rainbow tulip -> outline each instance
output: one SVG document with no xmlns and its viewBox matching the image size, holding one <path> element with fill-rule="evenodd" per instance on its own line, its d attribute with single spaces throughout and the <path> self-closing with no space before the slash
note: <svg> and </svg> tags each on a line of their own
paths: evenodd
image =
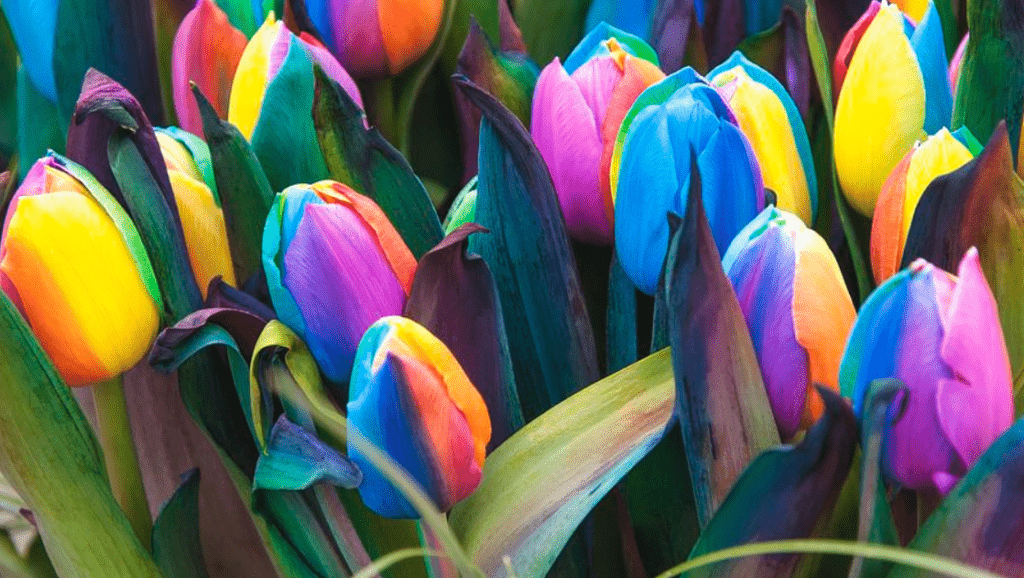
<svg viewBox="0 0 1024 578">
<path fill-rule="evenodd" d="M 977 250 L 971 247 L 960 263 L 956 277 L 920 259 L 876 289 L 863 304 L 847 344 L 839 374 L 843 395 L 852 398 L 855 413 L 861 414 L 869 384 L 875 379 L 898 378 L 905 384 L 904 410 L 886 430 L 882 448 L 883 471 L 891 481 L 910 489 L 945 493 L 965 474 L 992 442 L 1013 423 L 1014 413 L 1011 369 L 994 298 L 982 271 Z"/>
<path fill-rule="evenodd" d="M 205 300 L 210 280 L 219 275 L 229 285 L 237 285 L 235 278 L 223 212 L 216 190 L 209 150 L 204 142 L 194 135 L 173 127 L 168 129 L 156 129 L 156 135 L 166 167 L 180 218 L 194 276 Z M 203 160 L 204 165 L 202 169 L 198 166 L 196 155 Z"/>
<path fill-rule="evenodd" d="M 952 98 L 947 75 L 947 64 L 940 20 L 932 3 L 916 28 L 895 5 L 880 5 L 873 1 L 868 10 L 846 36 L 836 56 L 835 77 L 838 102 L 835 116 L 834 149 L 836 168 L 844 194 L 852 206 L 864 216 L 872 216 L 879 193 L 885 180 L 902 156 L 917 140 L 934 133 L 951 122 Z"/>
<path fill-rule="evenodd" d="M 371 200 L 334 181 L 323 181 L 312 185 L 294 185 L 278 195 L 267 218 L 263 241 L 263 262 L 274 307 L 280 320 L 306 341 L 326 378 L 334 384 L 348 383 L 357 346 L 367 328 L 383 316 L 402 314 L 417 262 L 381 209 Z"/>
<path fill-rule="evenodd" d="M 296 183 L 318 180 L 326 177 L 327 173 L 317 140 L 311 113 L 315 86 L 313 64 L 319 65 L 329 77 L 339 83 L 350 97 L 361 107 L 362 101 L 354 81 L 325 48 L 309 35 L 295 36 L 271 13 L 243 51 L 234 76 L 229 102 L 228 118 L 252 144 L 274 190 L 279 190 Z"/>
<path fill-rule="evenodd" d="M 808 427 L 821 417 L 824 408 L 823 402 L 814 385 L 821 384 L 838 391 L 838 372 L 844 346 L 856 315 L 838 264 L 823 238 L 805 225 L 797 216 L 769 206 L 736 236 L 723 258 L 723 266 L 732 284 L 749 329 L 777 426 L 784 441 L 790 439 L 800 430 Z"/>
<path fill-rule="evenodd" d="M 379 515 L 392 518 L 419 518 L 417 512 L 407 500 L 365 456 L 362 443 L 372 444 L 385 453 L 417 481 L 441 511 L 446 511 L 473 491 L 479 483 L 491 430 L 490 418 L 483 399 L 448 348 L 434 335 L 413 320 L 395 316 L 381 319 L 372 325 L 360 341 L 352 374 L 347 412 L 349 428 L 348 455 L 365 475 L 359 491 L 364 503 Z"/>
<path fill-rule="evenodd" d="M 970 35 L 968 31 L 964 36 L 950 61 L 948 71 L 948 79 L 953 92 L 954 100 L 955 100 L 962 65 Z"/>
<path fill-rule="evenodd" d="M 691 151 L 696 152 L 702 185 L 702 197 L 717 247 L 722 254 L 737 233 L 759 213 L 764 204 L 764 192 L 758 163 L 732 112 L 719 93 L 690 68 L 686 68 L 647 89 L 637 100 L 626 116 L 618 133 L 610 167 L 612 194 L 614 200 L 616 249 L 622 268 L 637 287 L 649 295 L 654 293 L 668 246 L 668 211 L 683 215 L 689 190 Z"/>
<path fill-rule="evenodd" d="M 202 121 L 190 87 L 190 81 L 195 83 L 209 100 L 221 118 L 227 118 L 232 80 L 247 43 L 245 35 L 232 25 L 224 11 L 212 0 L 198 0 L 194 8 L 187 14 L 180 24 L 173 42 L 172 65 L 172 86 L 175 108 L 181 128 L 194 134 L 203 134 Z"/>
<path fill-rule="evenodd" d="M 48 156 L 35 163 L 11 201 L 0 243 L 0 287 L 16 304 L 68 386 L 83 386 L 110 380 L 131 368 L 146 354 L 157 332 L 162 301 L 154 273 L 135 226 L 117 202 L 84 168 L 62 157 Z"/>
<path fill-rule="evenodd" d="M 967 132 L 962 133 L 963 142 L 944 128 L 921 143 L 916 143 L 893 170 L 886 181 L 879 195 L 873 219 L 870 245 L 872 269 L 876 283 L 881 283 L 896 273 L 899 269 L 911 224 L 917 204 L 928 185 L 938 176 L 952 172 L 971 160 L 974 156 L 967 146 L 968 142 L 980 149 L 980 144 Z"/>
<path fill-rule="evenodd" d="M 312 0 L 306 3 L 310 19 L 329 47 L 348 71 L 358 77 L 378 77 L 398 74 L 422 56 L 431 45 L 440 28 L 444 4 L 443 0 Z"/>
<path fill-rule="evenodd" d="M 804 223 L 814 223 L 817 212 L 817 183 L 807 133 L 795 103 L 783 87 L 770 73 L 749 61 L 738 50 L 726 61 L 710 72 L 711 84 L 717 88 L 735 114 L 740 128 L 749 140 L 761 169 L 764 186 L 775 192 L 779 209 L 796 214 Z"/>
<path fill-rule="evenodd" d="M 627 111 L 642 91 L 664 77 L 657 65 L 657 57 L 649 46 L 638 38 L 603 24 L 588 34 L 568 57 L 564 67 L 557 57 L 540 73 L 534 94 L 531 118 L 531 133 L 550 171 L 570 235 L 579 240 L 596 244 L 610 244 L 613 239 L 614 210 L 610 193 L 609 166 L 616 133 Z"/>
</svg>

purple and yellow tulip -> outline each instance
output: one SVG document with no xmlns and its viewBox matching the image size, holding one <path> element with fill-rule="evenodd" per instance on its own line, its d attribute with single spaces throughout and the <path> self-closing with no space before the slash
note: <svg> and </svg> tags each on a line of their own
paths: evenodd
<svg viewBox="0 0 1024 578">
<path fill-rule="evenodd" d="M 915 209 L 926 188 L 936 177 L 956 170 L 971 160 L 973 156 L 968 147 L 944 128 L 921 143 L 916 143 L 893 170 L 886 181 L 879 195 L 872 223 L 870 246 L 871 264 L 876 283 L 881 283 L 896 273 L 899 269 Z"/>
<path fill-rule="evenodd" d="M 83 386 L 110 380 L 131 368 L 146 354 L 157 333 L 162 302 L 153 270 L 134 225 L 119 204 L 85 169 L 61 157 L 48 156 L 35 163 L 11 201 L 0 242 L 0 286 L 20 310 L 65 382 L 71 386 Z"/>
<path fill-rule="evenodd" d="M 760 167 L 765 186 L 775 192 L 778 206 L 781 210 L 793 213 L 805 223 L 814 223 L 817 212 L 817 184 L 809 141 L 804 124 L 796 105 L 783 86 L 767 71 L 751 62 L 737 50 L 728 60 L 711 71 L 709 77 L 711 84 L 718 89 L 736 116 L 740 129 L 750 142 Z"/>
<path fill-rule="evenodd" d="M 652 48 L 638 38 L 605 24 L 594 29 L 575 49 L 563 66 L 557 57 L 542 71 L 536 85 L 531 114 L 531 133 L 552 177 L 570 235 L 581 241 L 597 244 L 610 244 L 613 240 L 614 209 L 610 193 L 609 168 L 616 134 L 626 113 L 643 90 L 663 78 Z"/>
<path fill-rule="evenodd" d="M 485 402 L 448 348 L 436 337 L 416 322 L 402 317 L 382 318 L 370 327 L 360 341 L 352 374 L 347 412 L 349 428 L 348 455 L 364 474 L 359 491 L 365 504 L 376 513 L 389 518 L 419 518 L 417 512 L 402 493 L 363 455 L 362 443 L 372 444 L 384 452 L 416 480 L 441 511 L 446 511 L 470 494 L 480 482 L 488 442 L 491 435 L 491 423 Z"/>
<path fill-rule="evenodd" d="M 402 313 L 416 268 L 415 259 L 382 210 L 372 200 L 335 181 L 323 181 L 312 185 L 294 185 L 278 195 L 267 218 L 263 241 L 263 262 L 272 301 L 279 318 L 306 342 L 327 379 L 334 384 L 348 383 L 359 340 L 365 331 L 380 318 Z"/>
<path fill-rule="evenodd" d="M 310 18 L 330 49 L 349 72 L 359 78 L 388 76 L 400 73 L 425 53 L 435 39 L 442 21 L 444 2 L 440 0 L 312 0 L 306 4 Z"/>
<path fill-rule="evenodd" d="M 841 187 L 849 203 L 862 215 L 872 216 L 879 193 L 888 175 L 915 141 L 948 125 L 952 115 L 952 102 L 941 25 L 936 8 L 929 2 L 928 10 L 916 26 L 894 5 L 872 2 L 865 14 L 847 34 L 836 56 L 835 79 L 838 100 L 835 117 L 834 146 L 835 164 Z"/>
<path fill-rule="evenodd" d="M 1014 413 L 1011 368 L 995 301 L 982 270 L 977 250 L 972 247 L 960 263 L 956 277 L 920 259 L 876 289 L 864 303 L 849 338 L 840 369 L 840 382 L 844 395 L 852 398 L 855 413 L 861 415 L 869 385 L 874 379 L 899 378 L 906 388 L 902 395 L 903 410 L 885 432 L 882 449 L 883 471 L 891 481 L 911 489 L 945 494 L 966 473 L 993 441 L 1013 423 Z"/>
<path fill-rule="evenodd" d="M 817 383 L 838 391 L 839 367 L 847 337 L 853 325 L 856 314 L 837 262 L 824 239 L 794 215 L 770 206 L 738 234 L 723 257 L 723 266 L 732 284 L 749 330 L 777 426 L 782 440 L 789 440 L 800 430 L 808 427 L 820 418 L 824 409 L 823 400 L 814 388 Z"/>
<path fill-rule="evenodd" d="M 230 250 L 224 216 L 216 190 L 208 148 L 204 142 L 194 135 L 173 127 L 169 129 L 156 129 L 156 135 L 167 170 L 181 222 L 191 265 L 196 281 L 205 300 L 210 281 L 218 275 L 229 285 L 237 285 Z M 199 168 L 193 151 L 201 155 L 206 164 L 204 171 Z"/>
</svg>

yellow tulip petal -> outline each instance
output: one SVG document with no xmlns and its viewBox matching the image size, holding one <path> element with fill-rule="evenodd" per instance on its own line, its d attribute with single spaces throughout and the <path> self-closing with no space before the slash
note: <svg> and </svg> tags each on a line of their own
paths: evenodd
<svg viewBox="0 0 1024 578">
<path fill-rule="evenodd" d="M 912 156 L 906 177 L 906 190 L 903 201 L 903 216 L 900 247 L 905 245 L 916 207 L 925 189 L 938 176 L 954 171 L 968 162 L 973 158 L 968 149 L 947 130 L 944 128 L 920 145 Z"/>
<path fill-rule="evenodd" d="M 737 118 L 741 130 L 750 142 L 761 170 L 765 186 L 776 192 L 778 208 L 795 214 L 805 223 L 812 223 L 812 211 L 806 176 L 787 114 L 781 101 L 771 89 L 751 79 L 741 67 L 737 66 L 716 76 L 712 83 L 715 87 L 734 81 L 734 91 L 729 101 L 730 106 Z"/>
<path fill-rule="evenodd" d="M 230 285 L 237 285 L 234 272 L 222 209 L 217 206 L 211 191 L 202 180 L 193 178 L 179 171 L 169 171 L 172 189 L 181 219 L 190 261 L 196 281 L 205 299 L 209 282 L 214 276 L 219 275 Z"/>
<path fill-rule="evenodd" d="M 274 20 L 274 15 L 272 11 L 263 24 L 247 44 L 236 69 L 229 100 L 228 120 L 235 125 L 246 138 L 251 140 L 256 126 L 262 105 L 269 74 L 271 50 L 274 41 L 283 26 L 282 22 Z"/>
<path fill-rule="evenodd" d="M 397 74 L 425 53 L 432 43 L 440 26 L 444 3 L 438 0 L 378 0 L 378 18 L 384 47 L 390 66 L 390 73 Z M 365 23 L 369 26 L 374 23 Z"/>
<path fill-rule="evenodd" d="M 919 23 L 926 13 L 928 6 L 929 0 L 895 0 L 892 2 L 896 5 L 908 16 L 916 23 Z"/>
<path fill-rule="evenodd" d="M 156 135 L 166 167 L 168 171 L 179 171 L 196 180 L 204 180 L 192 156 L 182 143 L 174 138 L 163 132 L 157 131 Z"/>
<path fill-rule="evenodd" d="M 862 38 L 853 57 L 839 97 L 835 118 L 834 153 L 840 184 L 847 199 L 858 212 L 870 217 L 885 179 L 915 141 L 924 137 L 925 93 L 923 78 L 913 50 L 903 31 L 903 16 L 896 6 L 887 5 L 880 10 Z"/>
<path fill-rule="evenodd" d="M 118 229 L 94 199 L 77 192 L 56 192 L 19 198 L 4 241 L 7 251 L 0 267 L 18 289 L 27 319 L 39 341 L 69 385 L 84 385 L 113 377 L 131 368 L 147 353 L 158 329 L 158 312 L 139 275 L 138 269 Z"/>
</svg>

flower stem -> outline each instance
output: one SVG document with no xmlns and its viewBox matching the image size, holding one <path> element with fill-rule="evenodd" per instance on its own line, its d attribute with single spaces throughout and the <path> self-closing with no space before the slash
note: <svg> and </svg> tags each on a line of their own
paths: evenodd
<svg viewBox="0 0 1024 578">
<path fill-rule="evenodd" d="M 151 546 L 152 522 L 132 434 L 123 385 L 122 375 L 92 386 L 97 417 L 99 441 L 103 449 L 107 472 L 114 496 L 143 546 L 149 551 Z"/>
</svg>

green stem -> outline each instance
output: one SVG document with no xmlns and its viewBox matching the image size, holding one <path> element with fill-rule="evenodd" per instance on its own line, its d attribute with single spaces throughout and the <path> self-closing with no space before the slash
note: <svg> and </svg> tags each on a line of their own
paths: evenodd
<svg viewBox="0 0 1024 578">
<path fill-rule="evenodd" d="M 396 110 L 394 80 L 390 77 L 370 80 L 366 85 L 365 100 L 367 111 L 371 125 L 379 130 L 387 140 L 397 147 L 397 140 L 401 131 L 400 125 L 396 124 Z"/>
<path fill-rule="evenodd" d="M 112 379 L 92 385 L 98 426 L 98 438 L 103 449 L 108 476 L 114 496 L 143 546 L 149 551 L 151 546 L 152 522 L 132 434 L 123 385 L 122 376 L 118 375 Z"/>
</svg>

